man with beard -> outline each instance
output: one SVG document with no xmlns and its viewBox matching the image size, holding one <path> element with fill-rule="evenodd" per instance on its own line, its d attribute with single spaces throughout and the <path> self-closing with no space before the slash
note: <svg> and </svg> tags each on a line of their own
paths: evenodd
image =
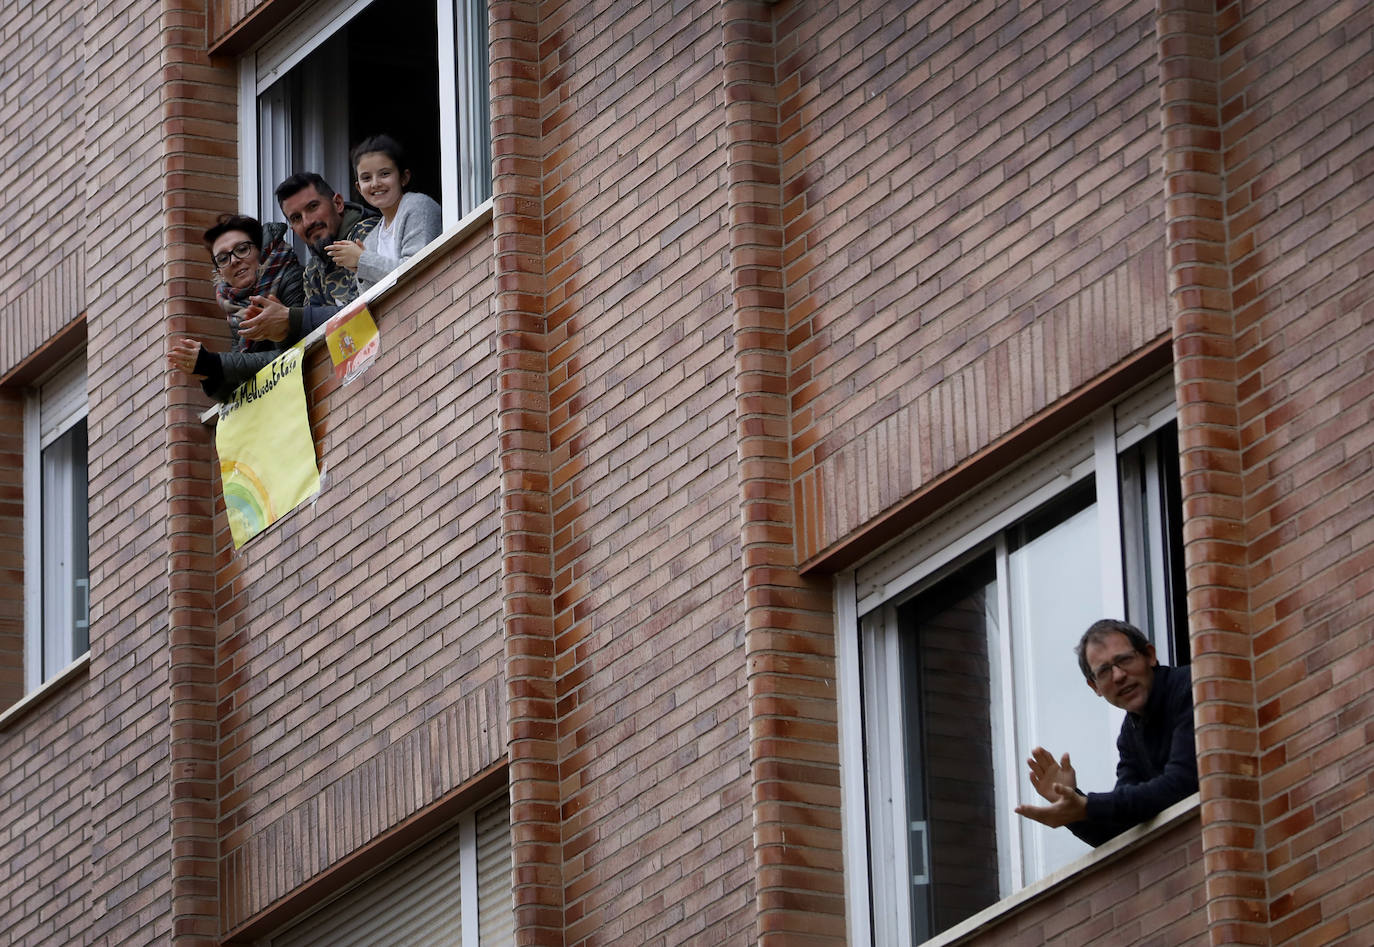
<svg viewBox="0 0 1374 947">
<path fill-rule="evenodd" d="M 346 201 L 316 172 L 298 172 L 283 180 L 274 191 L 281 210 L 292 230 L 310 249 L 304 275 L 305 306 L 287 309 L 261 298 L 253 298 L 254 310 L 246 313 L 240 329 L 245 338 L 294 344 L 359 295 L 354 272 L 333 262 L 324 249 L 339 240 L 362 242 L 380 220 L 380 216 L 369 208 Z"/>
</svg>

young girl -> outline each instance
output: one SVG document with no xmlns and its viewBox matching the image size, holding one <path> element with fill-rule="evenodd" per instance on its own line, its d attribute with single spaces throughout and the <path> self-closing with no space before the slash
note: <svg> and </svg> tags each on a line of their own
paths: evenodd
<svg viewBox="0 0 1374 947">
<path fill-rule="evenodd" d="M 325 249 L 334 262 L 355 271 L 359 292 L 365 291 L 439 235 L 442 229 L 441 206 L 424 194 L 406 191 L 411 175 L 410 167 L 400 144 L 389 136 L 377 135 L 366 139 L 353 149 L 351 157 L 357 176 L 356 185 L 362 197 L 382 214 L 382 221 L 361 241 L 337 241 Z"/>
</svg>

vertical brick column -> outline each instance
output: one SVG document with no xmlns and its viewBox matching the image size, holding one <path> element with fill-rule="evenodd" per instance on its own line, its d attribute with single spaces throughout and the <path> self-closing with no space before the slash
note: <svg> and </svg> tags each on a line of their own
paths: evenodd
<svg viewBox="0 0 1374 947">
<path fill-rule="evenodd" d="M 535 3 L 495 2 L 490 5 L 497 345 L 501 490 L 502 595 L 505 633 L 513 882 L 517 942 L 523 944 L 563 944 L 563 895 L 553 614 L 552 507 L 549 441 L 549 403 L 541 159 L 539 10 Z"/>
<path fill-rule="evenodd" d="M 23 429 L 24 399 L 20 390 L 0 386 L 0 712 L 21 698 L 24 691 L 24 574 L 23 551 Z"/>
<path fill-rule="evenodd" d="M 1173 312 L 1190 633 L 1192 646 L 1208 921 L 1212 944 L 1267 944 L 1266 895 L 1258 787 L 1257 731 L 1245 524 L 1245 491 L 1239 411 L 1237 348 L 1228 247 L 1227 199 L 1222 126 L 1228 103 L 1223 101 L 1216 27 L 1228 14 L 1188 0 L 1163 0 L 1157 21 L 1166 185 L 1166 232 L 1170 295 Z"/>
<path fill-rule="evenodd" d="M 595 908 L 587 910 L 589 882 L 605 870 L 597 856 L 588 852 L 597 799 L 605 787 L 585 777 L 584 768 L 595 753 L 588 724 L 596 714 L 587 655 L 597 626 L 595 592 L 583 559 L 589 548 L 589 475 L 585 405 L 587 378 L 580 285 L 584 266 L 577 214 L 583 199 L 564 178 L 574 161 L 578 111 L 566 93 L 573 68 L 570 51 L 577 43 L 567 21 L 578 4 L 554 0 L 541 6 L 540 53 L 541 174 L 546 332 L 552 543 L 552 624 L 558 741 L 560 834 L 563 841 L 563 941 L 571 945 L 597 941 L 604 918 Z"/>
<path fill-rule="evenodd" d="M 172 943 L 185 946 L 218 944 L 220 932 L 218 822 L 218 737 L 216 695 L 212 465 L 215 461 L 211 432 L 198 419 L 206 401 L 197 386 L 176 383 L 186 378 L 176 374 L 166 388 L 168 621 L 169 627 L 172 884 Z M 236 79 L 233 69 L 212 67 L 205 55 L 206 0 L 163 0 L 161 8 L 164 199 L 164 322 L 166 341 L 184 335 L 202 338 L 224 335 L 223 321 L 213 307 L 206 255 L 199 236 L 220 212 L 233 210 L 236 196 Z"/>
<path fill-rule="evenodd" d="M 828 584 L 798 574 L 792 503 L 787 300 L 783 276 L 783 222 L 773 8 L 764 3 L 730 0 L 723 8 L 729 223 L 734 333 L 737 447 L 740 466 L 742 567 L 745 590 L 745 639 L 748 681 L 758 940 L 760 944 L 835 943 L 844 937 L 833 622 Z"/>
</svg>

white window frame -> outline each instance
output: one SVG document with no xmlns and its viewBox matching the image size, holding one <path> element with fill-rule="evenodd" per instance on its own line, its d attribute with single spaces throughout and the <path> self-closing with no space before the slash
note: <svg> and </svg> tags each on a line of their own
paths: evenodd
<svg viewBox="0 0 1374 947">
<path fill-rule="evenodd" d="M 1005 562 L 1004 533 L 1009 527 L 1091 475 L 1095 478 L 1099 509 L 1120 510 L 1118 456 L 1177 417 L 1172 378 L 1166 375 L 1146 384 L 962 500 L 933 515 L 918 530 L 836 577 L 837 689 L 840 707 L 842 823 L 849 942 L 879 945 L 911 945 L 907 834 L 895 825 L 906 813 L 904 752 L 899 727 L 882 727 L 877 737 L 889 745 L 870 754 L 864 720 L 900 703 L 899 663 L 889 654 L 885 674 L 870 673 L 871 689 L 865 690 L 860 653 L 895 645 L 896 635 L 879 632 L 895 620 L 895 605 L 962 564 L 967 554 L 997 540 L 999 612 L 1006 615 L 1009 588 L 999 564 Z M 1102 616 L 1126 617 L 1120 512 L 1097 517 L 1103 584 Z M 1004 732 L 1010 721 L 998 720 L 995 705 L 992 721 L 998 801 L 1014 799 L 1019 768 L 1015 744 Z M 999 847 L 1000 900 L 1015 900 L 1023 886 L 1020 832 L 999 827 L 999 834 L 1009 845 Z M 990 653 L 991 672 L 1009 694 L 1010 661 Z"/>
<path fill-rule="evenodd" d="M 40 690 L 47 682 L 64 678 L 71 668 L 84 660 L 89 653 L 63 655 L 60 666 L 44 669 L 51 632 L 45 620 L 44 578 L 51 570 L 43 544 L 44 504 L 42 474 L 42 452 L 87 416 L 85 349 L 81 353 L 49 373 L 40 383 L 26 392 L 24 408 L 23 449 L 24 649 L 24 688 L 26 695 Z M 87 590 L 87 611 L 89 615 L 89 584 Z"/>
<path fill-rule="evenodd" d="M 488 88 L 467 69 L 457 69 L 457 52 L 470 49 L 488 33 L 484 6 L 472 0 L 436 0 L 438 87 L 442 222 L 447 232 L 490 201 L 490 158 L 489 143 L 478 160 L 479 144 L 488 142 L 489 129 L 481 127 L 487 116 Z M 239 62 L 239 207 L 265 221 L 280 216 L 271 192 L 277 182 L 259 180 L 259 154 L 262 147 L 278 148 L 278 143 L 259 140 L 259 96 L 366 8 L 374 0 L 322 0 L 306 7 L 256 47 L 243 55 Z M 318 169 L 338 192 L 347 194 L 351 172 L 340 182 L 320 163 Z M 327 145 L 330 154 L 341 151 L 346 169 L 348 143 Z M 459 114 L 459 102 L 482 102 L 482 109 L 469 107 Z"/>
</svg>

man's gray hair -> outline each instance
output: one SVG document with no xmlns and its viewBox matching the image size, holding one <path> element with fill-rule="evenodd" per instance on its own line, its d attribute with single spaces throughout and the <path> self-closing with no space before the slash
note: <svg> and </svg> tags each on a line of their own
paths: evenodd
<svg viewBox="0 0 1374 947">
<path fill-rule="evenodd" d="M 1136 652 L 1146 654 L 1152 642 L 1136 627 L 1128 622 L 1112 619 L 1100 619 L 1089 626 L 1074 649 L 1081 670 L 1086 680 L 1090 683 L 1096 682 L 1086 657 L 1086 648 L 1089 643 L 1100 643 L 1110 634 L 1120 634 L 1126 637 Z"/>
</svg>

